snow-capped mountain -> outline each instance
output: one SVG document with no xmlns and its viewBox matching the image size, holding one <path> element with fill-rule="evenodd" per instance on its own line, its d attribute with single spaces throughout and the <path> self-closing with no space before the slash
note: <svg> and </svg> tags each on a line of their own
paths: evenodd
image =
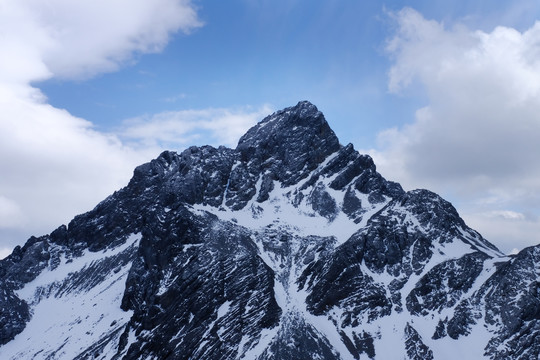
<svg viewBox="0 0 540 360">
<path fill-rule="evenodd" d="M 537 359 L 540 353 L 540 247 L 527 248 L 514 256 L 506 256 L 464 223 L 452 205 L 427 189 L 405 192 L 399 184 L 383 179 L 369 156 L 359 154 L 352 145 L 342 146 L 320 111 L 307 101 L 265 117 L 241 138 L 236 149 L 193 146 L 181 153 L 165 152 L 151 162 L 137 167 L 129 184 L 100 203 L 96 208 L 45 236 L 31 238 L 0 263 L 0 359 L 462 359 Z"/>
</svg>

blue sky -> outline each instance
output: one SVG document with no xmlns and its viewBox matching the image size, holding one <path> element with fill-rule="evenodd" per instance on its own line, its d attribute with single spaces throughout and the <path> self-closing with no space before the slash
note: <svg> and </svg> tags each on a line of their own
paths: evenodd
<svg viewBox="0 0 540 360">
<path fill-rule="evenodd" d="M 136 57 L 138 62 L 118 72 L 83 82 L 67 82 L 55 79 L 38 84 L 48 97 L 51 104 L 68 109 L 75 115 L 80 116 L 107 130 L 122 119 L 169 110 L 271 104 L 276 109 L 288 106 L 302 99 L 308 99 L 319 106 L 330 119 L 335 119 L 334 126 L 346 142 L 353 141 L 352 133 L 373 132 L 395 122 L 398 114 L 413 111 L 412 100 L 387 95 L 386 74 L 390 63 L 384 52 L 384 41 L 389 32 L 388 21 L 382 5 L 376 2 L 339 2 L 335 1 L 289 2 L 284 3 L 247 1 L 225 2 L 198 2 L 199 16 L 204 25 L 190 34 L 175 36 L 161 53 Z M 364 116 L 378 121 L 357 121 Z M 373 136 L 366 136 L 364 141 L 373 142 Z"/>
<path fill-rule="evenodd" d="M 382 176 L 402 183 L 406 189 L 427 187 L 453 202 L 468 223 L 506 252 L 540 242 L 540 166 L 534 157 L 540 150 L 536 140 L 540 134 L 540 63 L 540 24 L 540 4 L 537 0 L 503 1 L 260 1 L 100 0 L 71 3 L 61 0 L 2 0 L 0 11 L 0 45 L 5 56 L 0 62 L 0 167 L 4 174 L 0 180 L 0 253 L 6 254 L 14 245 L 23 243 L 30 235 L 46 234 L 78 213 L 87 211 L 109 194 L 127 183 L 135 166 L 156 157 L 163 149 L 181 150 L 189 145 L 233 145 L 245 130 L 271 112 L 305 99 L 317 104 L 344 145 L 350 142 L 358 149 L 373 156 Z"/>
<path fill-rule="evenodd" d="M 518 13 L 514 18 L 506 16 L 508 6 L 505 1 L 388 1 L 259 1 L 241 0 L 227 2 L 201 1 L 193 3 L 204 25 L 188 34 L 175 34 L 164 50 L 156 54 L 137 55 L 119 71 L 98 76 L 88 81 L 67 81 L 55 78 L 35 84 L 47 95 L 50 103 L 91 121 L 103 131 L 114 130 L 114 125 L 123 119 L 170 110 L 270 104 L 276 109 L 288 106 L 300 99 L 309 99 L 325 113 L 344 142 L 359 142 L 371 146 L 378 131 L 413 119 L 415 109 L 426 102 L 421 93 L 388 94 L 387 78 L 391 60 L 385 50 L 385 41 L 391 36 L 394 25 L 389 13 L 398 11 L 407 6 L 416 9 L 427 18 L 450 23 L 460 22 L 469 23 L 490 31 L 496 24 L 528 28 L 535 20 L 531 12 Z"/>
</svg>

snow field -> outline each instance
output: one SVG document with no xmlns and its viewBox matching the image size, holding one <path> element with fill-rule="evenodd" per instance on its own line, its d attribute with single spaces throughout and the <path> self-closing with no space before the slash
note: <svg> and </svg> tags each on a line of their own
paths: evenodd
<svg viewBox="0 0 540 360">
<path fill-rule="evenodd" d="M 73 259 L 69 262 L 64 258 L 55 270 L 44 270 L 37 278 L 18 291 L 18 296 L 29 303 L 33 315 L 23 331 L 13 340 L 0 348 L 0 358 L 13 360 L 40 359 L 72 359 L 88 348 L 106 337 L 114 339 L 101 352 L 99 359 L 110 359 L 117 351 L 118 340 L 133 312 L 124 312 L 119 308 L 125 288 L 125 282 L 131 263 L 110 273 L 105 281 L 86 291 L 76 291 L 65 293 L 58 297 L 50 295 L 42 298 L 41 293 L 43 289 L 53 288 L 73 273 L 80 271 L 95 262 L 118 254 L 132 246 L 136 247 L 140 238 L 140 234 L 132 234 L 124 244 L 112 249 L 94 253 L 86 251 L 83 256 Z"/>
</svg>

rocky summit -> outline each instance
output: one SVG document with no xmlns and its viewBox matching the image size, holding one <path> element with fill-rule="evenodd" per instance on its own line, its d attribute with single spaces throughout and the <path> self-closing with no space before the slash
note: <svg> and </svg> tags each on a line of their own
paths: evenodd
<svg viewBox="0 0 540 360">
<path fill-rule="evenodd" d="M 87 212 L 45 236 L 31 238 L 0 263 L 0 359 L 425 359 L 538 359 L 540 352 L 540 247 L 531 247 L 508 257 L 465 224 L 451 204 L 429 190 L 404 191 L 400 185 L 382 178 L 370 156 L 360 154 L 350 145 L 342 146 L 320 111 L 310 102 L 302 102 L 264 118 L 240 139 L 237 148 L 191 147 L 181 153 L 163 152 L 158 158 L 136 168 L 130 183 Z"/>
</svg>

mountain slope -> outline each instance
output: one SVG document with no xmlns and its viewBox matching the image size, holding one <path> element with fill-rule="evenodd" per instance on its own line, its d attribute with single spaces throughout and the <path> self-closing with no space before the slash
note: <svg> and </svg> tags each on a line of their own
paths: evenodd
<svg viewBox="0 0 540 360">
<path fill-rule="evenodd" d="M 351 145 L 342 146 L 317 107 L 305 101 L 266 117 L 243 136 L 236 148 L 191 147 L 180 154 L 165 151 L 157 159 L 136 168 L 130 183 L 85 214 L 45 236 L 33 238 L 0 263 L 0 359 L 52 358 L 147 359 L 380 359 L 397 358 L 420 359 L 537 358 L 539 351 L 540 292 L 538 288 L 539 247 L 527 248 L 515 257 L 506 257 L 462 221 L 453 206 L 429 190 L 404 191 L 400 185 L 383 179 L 369 156 L 358 154 Z"/>
</svg>

